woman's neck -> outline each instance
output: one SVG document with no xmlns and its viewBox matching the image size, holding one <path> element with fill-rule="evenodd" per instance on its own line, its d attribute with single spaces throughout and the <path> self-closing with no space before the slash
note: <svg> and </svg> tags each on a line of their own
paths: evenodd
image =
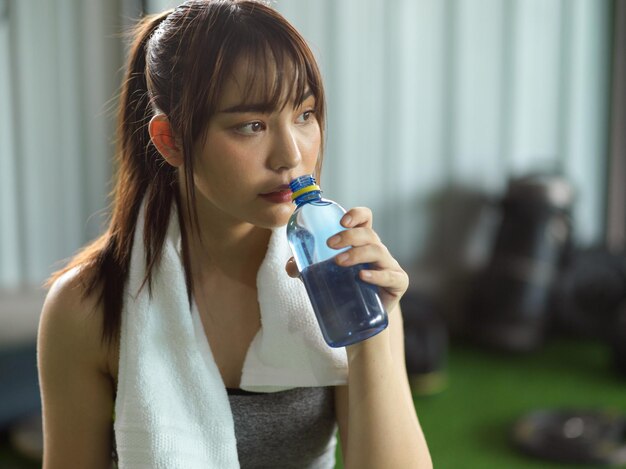
<svg viewBox="0 0 626 469">
<path fill-rule="evenodd" d="M 212 214 L 210 210 L 198 206 L 198 224 L 191 223 L 188 210 L 184 207 L 184 217 L 187 228 L 187 244 L 194 278 L 204 278 L 215 275 L 224 275 L 244 283 L 254 285 L 256 281 L 256 274 L 265 256 L 272 231 L 220 214 Z"/>
</svg>

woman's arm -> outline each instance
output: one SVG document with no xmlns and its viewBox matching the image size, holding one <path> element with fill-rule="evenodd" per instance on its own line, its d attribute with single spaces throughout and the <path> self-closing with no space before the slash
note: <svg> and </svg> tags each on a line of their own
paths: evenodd
<svg viewBox="0 0 626 469">
<path fill-rule="evenodd" d="M 337 387 L 335 395 L 336 409 L 345 468 L 431 468 L 432 464 L 427 445 L 416 415 L 405 368 L 401 310 L 397 306 L 390 314 L 390 324 L 387 330 L 361 343 L 347 348 L 349 363 L 349 380 L 347 386 Z"/>
<path fill-rule="evenodd" d="M 340 265 L 349 266 L 364 263 L 370 264 L 372 270 L 360 271 L 360 279 L 378 286 L 382 303 L 389 314 L 389 327 L 375 336 L 357 344 L 347 347 L 349 374 L 348 385 L 336 387 L 336 412 L 346 469 L 384 468 L 389 469 L 432 468 L 432 463 L 427 445 L 414 408 L 405 365 L 403 325 L 399 302 L 408 287 L 408 276 L 382 243 L 372 228 L 372 214 L 368 208 L 354 208 L 347 212 L 341 220 L 343 227 L 350 228 L 328 239 L 328 246 L 338 249 L 351 246 L 344 260 L 336 259 Z M 291 258 L 285 267 L 290 276 L 297 277 L 299 273 L 294 262 Z"/>
<path fill-rule="evenodd" d="M 81 300 L 81 291 L 75 277 L 69 272 L 54 284 L 46 299 L 41 316 L 38 337 L 38 363 L 43 412 L 44 446 L 44 469 L 66 468 L 70 467 L 83 468 L 108 469 L 111 465 L 111 439 L 114 389 L 107 364 L 107 352 L 100 342 L 101 310 L 97 309 L 94 302 Z"/>
<path fill-rule="evenodd" d="M 341 221 L 343 226 L 351 229 L 344 231 L 328 240 L 329 246 L 336 248 L 352 246 L 339 264 L 345 266 L 367 263 L 371 265 L 371 270 L 359 272 L 362 280 L 378 286 L 382 302 L 389 314 L 389 327 L 378 335 L 347 348 L 349 375 L 347 387 L 338 388 L 336 395 L 336 406 L 344 459 L 347 468 L 383 468 L 388 469 L 431 468 L 432 464 L 427 445 L 414 408 L 405 366 L 403 325 L 399 302 L 408 287 L 408 276 L 382 243 L 372 228 L 372 214 L 368 208 L 356 208 L 347 212 Z"/>
</svg>

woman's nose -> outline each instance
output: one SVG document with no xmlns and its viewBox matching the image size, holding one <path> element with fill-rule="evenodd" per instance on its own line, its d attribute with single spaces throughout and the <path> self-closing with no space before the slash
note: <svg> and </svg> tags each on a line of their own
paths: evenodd
<svg viewBox="0 0 626 469">
<path fill-rule="evenodd" d="M 272 149 L 270 157 L 270 164 L 272 169 L 276 171 L 283 169 L 292 169 L 300 164 L 302 160 L 302 156 L 297 137 L 292 129 L 283 129 L 275 135 L 275 142 Z"/>
</svg>

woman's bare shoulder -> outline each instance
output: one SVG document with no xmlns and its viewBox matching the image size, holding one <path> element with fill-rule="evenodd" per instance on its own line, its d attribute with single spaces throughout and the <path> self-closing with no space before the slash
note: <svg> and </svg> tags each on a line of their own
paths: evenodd
<svg viewBox="0 0 626 469">
<path fill-rule="evenodd" d="M 77 267 L 66 272 L 56 279 L 49 290 L 44 303 L 40 320 L 38 338 L 40 346 L 47 345 L 65 352 L 69 359 L 75 353 L 80 354 L 84 360 L 92 360 L 97 367 L 106 366 L 107 350 L 103 346 L 101 338 L 103 311 L 99 301 L 97 292 L 87 295 L 85 294 L 89 277 Z"/>
<path fill-rule="evenodd" d="M 63 327 L 78 327 L 82 330 L 84 326 L 90 331 L 97 328 L 102 312 L 96 293 L 86 295 L 88 283 L 90 279 L 78 266 L 59 276 L 51 286 L 46 296 L 42 312 L 42 320 L 52 320 L 62 323 Z"/>
</svg>

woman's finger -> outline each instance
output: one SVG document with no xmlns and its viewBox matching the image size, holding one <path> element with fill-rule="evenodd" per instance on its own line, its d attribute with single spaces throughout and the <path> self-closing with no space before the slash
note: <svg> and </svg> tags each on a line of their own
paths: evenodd
<svg viewBox="0 0 626 469">
<path fill-rule="evenodd" d="M 380 287 L 385 289 L 392 294 L 403 294 L 408 289 L 409 283 L 408 275 L 403 270 L 394 270 L 387 269 L 383 270 L 363 270 L 359 272 L 360 279 L 366 282 Z"/>
<path fill-rule="evenodd" d="M 352 246 L 362 246 L 368 244 L 381 244 L 381 240 L 376 232 L 370 228 L 364 227 L 359 227 L 348 230 L 345 230 L 329 238 L 327 241 L 328 246 L 337 249 Z"/>
<path fill-rule="evenodd" d="M 370 244 L 363 246 L 353 247 L 337 255 L 335 258 L 337 264 L 346 267 L 364 263 L 372 264 L 379 269 L 395 269 L 399 268 L 399 264 L 391 255 L 388 250 L 384 245 L 378 243 L 376 244 Z"/>
<path fill-rule="evenodd" d="M 373 217 L 372 212 L 369 208 L 365 207 L 356 207 L 347 211 L 345 215 L 341 218 L 341 225 L 347 228 L 355 228 L 353 227 L 363 226 L 371 228 L 372 227 Z"/>
<path fill-rule="evenodd" d="M 300 277 L 300 273 L 293 257 L 291 257 L 287 262 L 285 268 L 285 269 L 290 277 L 294 278 L 298 278 Z"/>
</svg>

